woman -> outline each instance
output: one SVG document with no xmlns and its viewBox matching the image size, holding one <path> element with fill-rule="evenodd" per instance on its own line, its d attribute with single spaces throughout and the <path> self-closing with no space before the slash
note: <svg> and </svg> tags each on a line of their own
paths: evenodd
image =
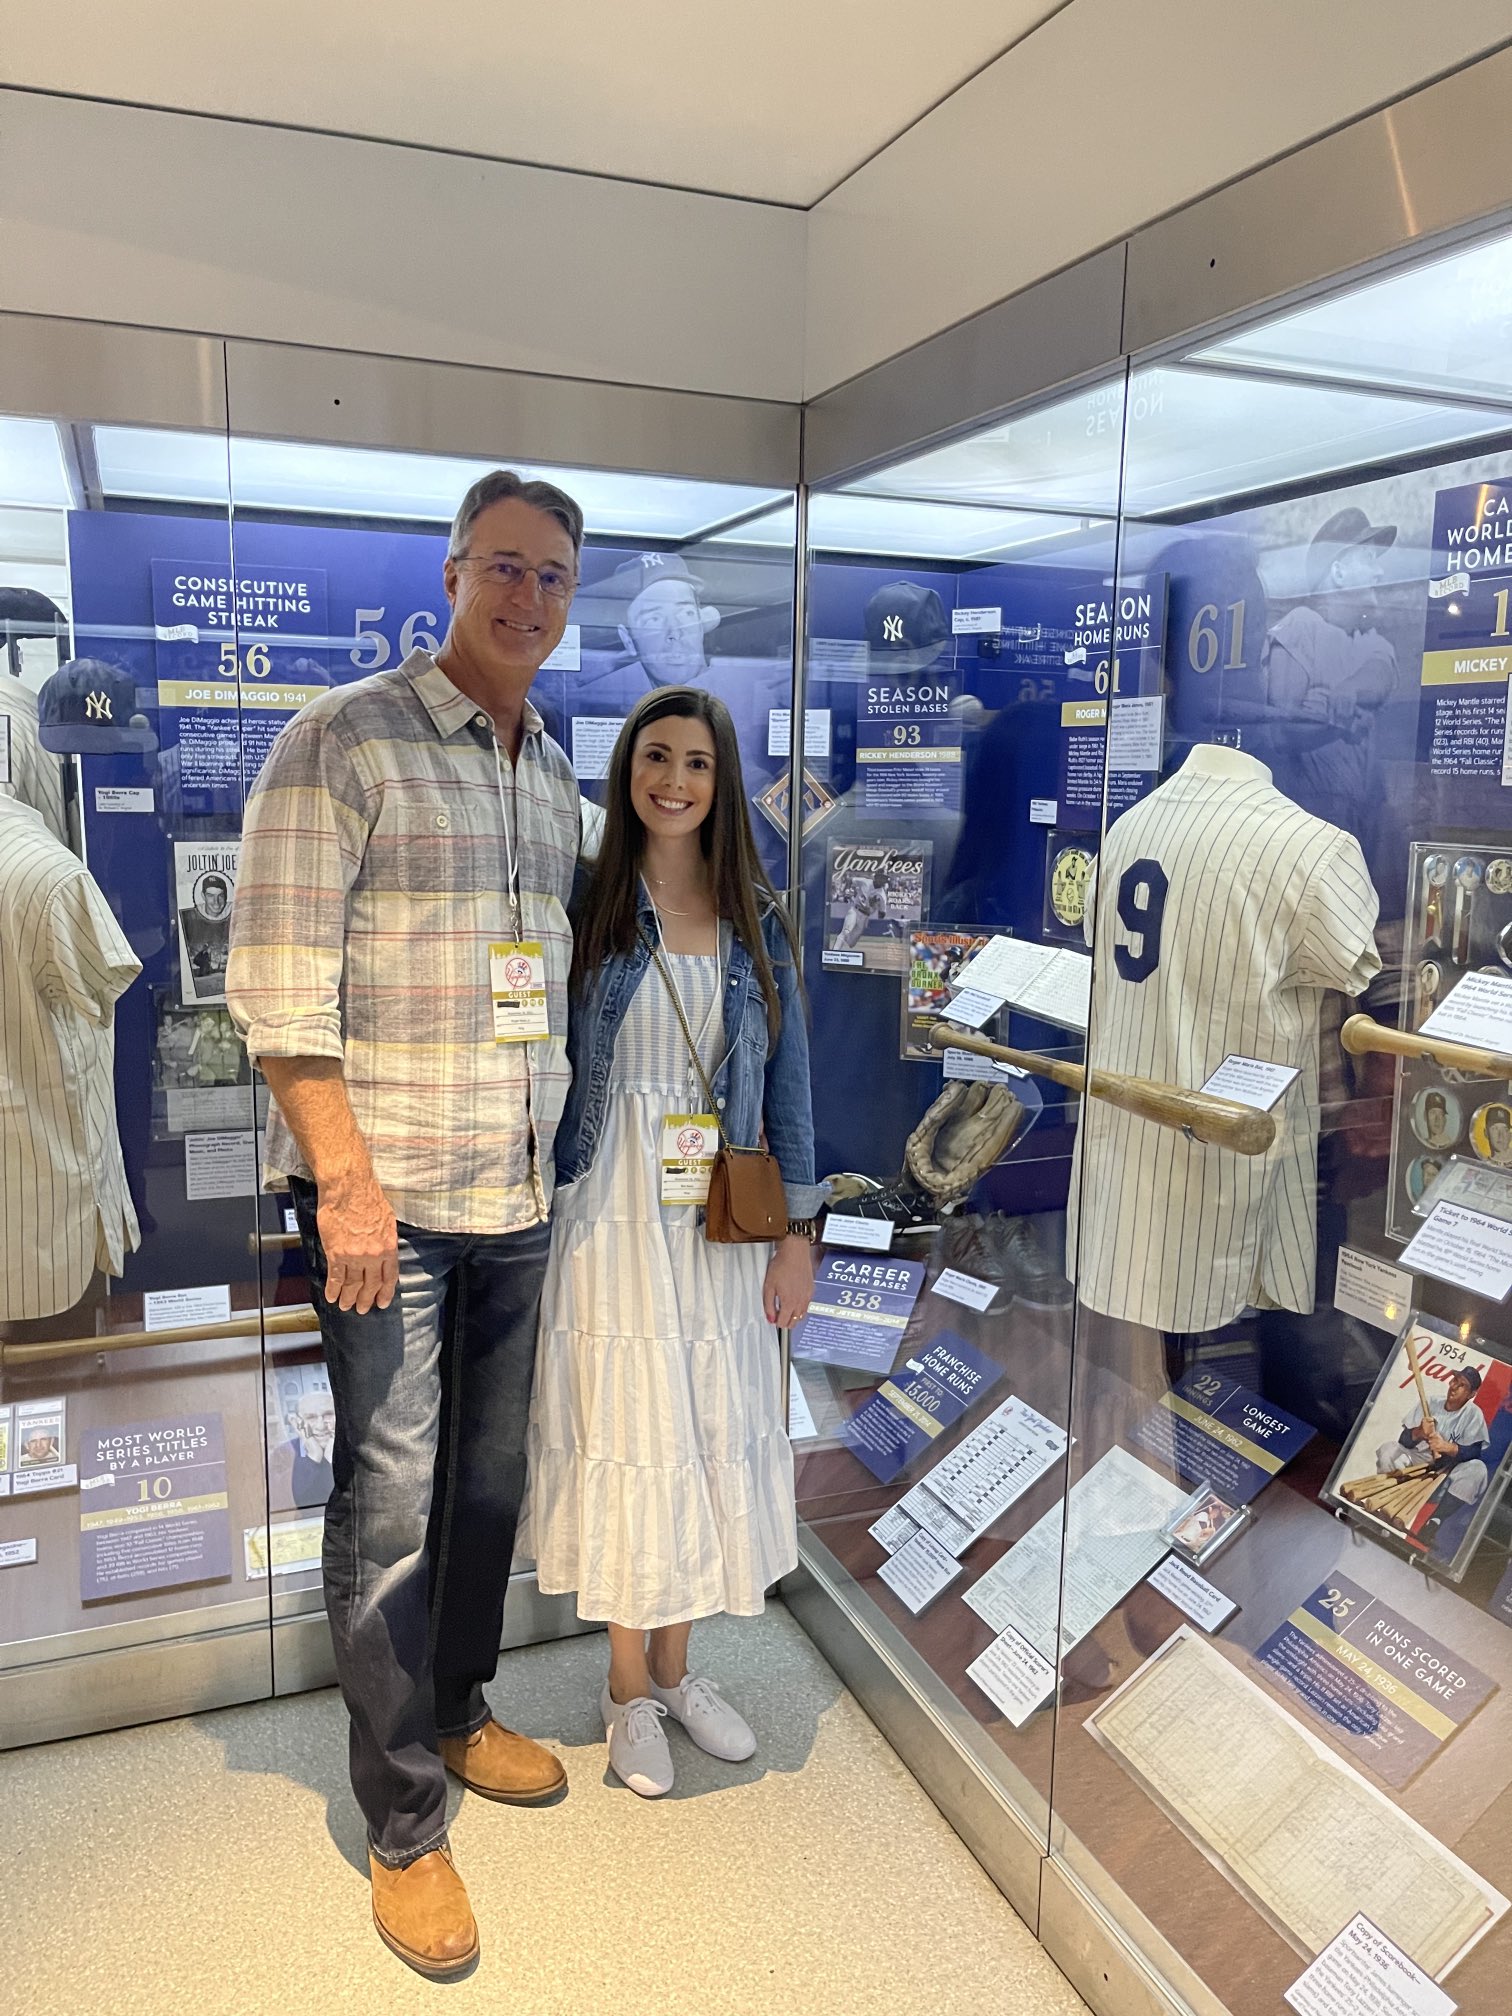
<svg viewBox="0 0 1512 2016">
<path fill-rule="evenodd" d="M 529 1438 L 531 1526 L 539 1586 L 548 1593 L 577 1592 L 579 1616 L 608 1622 L 610 1666 L 601 1701 L 611 1767 L 632 1790 L 651 1798 L 671 1789 L 674 1769 L 662 1722 L 669 1714 L 704 1751 L 732 1762 L 751 1756 L 756 1738 L 734 1707 L 686 1664 L 692 1621 L 714 1614 L 758 1615 L 768 1586 L 796 1563 L 796 1521 L 776 1326 L 804 1316 L 813 1290 L 813 1137 L 807 1042 L 794 936 L 753 848 L 734 726 L 723 702 L 690 687 L 648 693 L 625 722 L 610 762 L 605 821 L 596 862 L 576 902 L 569 1050 L 574 1080 L 557 1137 L 558 1191 Z M 711 1245 L 697 1203 L 661 1200 L 686 1194 L 686 1123 L 708 1107 L 706 1080 L 723 1140 L 741 1148 L 767 1142 L 783 1174 L 791 1229 L 777 1244 Z"/>
</svg>

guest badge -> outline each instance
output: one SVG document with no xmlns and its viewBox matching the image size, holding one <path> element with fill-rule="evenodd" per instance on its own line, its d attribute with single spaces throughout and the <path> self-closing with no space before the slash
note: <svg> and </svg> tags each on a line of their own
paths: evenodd
<svg viewBox="0 0 1512 2016">
<path fill-rule="evenodd" d="M 719 1147 L 719 1123 L 713 1114 L 669 1114 L 662 1123 L 660 1157 L 660 1203 L 703 1205 L 707 1200 L 713 1163 Z"/>
<path fill-rule="evenodd" d="M 500 1043 L 532 1041 L 549 1036 L 549 1027 L 544 954 L 539 941 L 490 943 L 489 954 L 495 1042 Z"/>
</svg>

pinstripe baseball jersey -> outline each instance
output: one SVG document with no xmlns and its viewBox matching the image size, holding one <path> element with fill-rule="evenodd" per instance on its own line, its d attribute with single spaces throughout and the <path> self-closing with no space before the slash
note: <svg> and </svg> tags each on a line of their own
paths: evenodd
<svg viewBox="0 0 1512 2016">
<path fill-rule="evenodd" d="M 1082 1302 L 1098 1312 L 1166 1330 L 1194 1332 L 1222 1326 L 1249 1305 L 1310 1311 L 1314 1300 L 1320 1007 L 1326 989 L 1358 994 L 1381 968 L 1373 937 L 1379 903 L 1356 839 L 1295 806 L 1254 758 L 1201 746 L 1177 774 L 1113 823 L 1101 851 L 1087 929 L 1098 932 L 1088 1055 L 1095 1067 L 1198 1089 L 1230 1053 L 1295 1067 L 1302 1072 L 1274 1111 L 1278 1137 L 1262 1157 L 1206 1145 L 1093 1098 L 1082 1101 L 1070 1204 L 1071 1254 Z M 1089 1206 L 1079 1225 L 1079 1195 Z"/>
<path fill-rule="evenodd" d="M 126 1180 L 116 1121 L 113 1069 L 115 1003 L 141 969 L 96 883 L 79 860 L 51 834 L 37 810 L 0 795 L 0 1228 L 5 1262 L 0 1270 L 0 1320 L 15 1321 L 55 1315 L 80 1301 L 96 1268 L 118 1276 L 140 1235 Z"/>
<path fill-rule="evenodd" d="M 64 807 L 62 764 L 57 756 L 44 749 L 39 740 L 38 696 L 14 677 L 0 673 L 0 742 L 5 760 L 0 760 L 0 795 L 14 798 L 38 811 L 51 834 L 66 845 L 67 829 Z"/>
</svg>

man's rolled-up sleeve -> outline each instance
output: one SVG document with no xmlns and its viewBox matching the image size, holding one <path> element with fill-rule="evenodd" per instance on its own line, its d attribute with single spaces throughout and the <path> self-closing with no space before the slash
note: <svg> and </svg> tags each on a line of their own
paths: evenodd
<svg viewBox="0 0 1512 2016">
<path fill-rule="evenodd" d="M 252 1057 L 342 1057 L 341 993 L 348 894 L 361 866 L 369 830 L 367 795 L 336 725 L 323 710 L 294 720 L 279 734 L 247 803 L 233 909 L 226 1003 Z"/>
</svg>

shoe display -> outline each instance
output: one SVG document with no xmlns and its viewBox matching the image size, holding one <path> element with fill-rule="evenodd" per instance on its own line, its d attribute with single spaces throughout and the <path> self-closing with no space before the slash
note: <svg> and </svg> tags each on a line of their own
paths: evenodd
<svg viewBox="0 0 1512 2016">
<path fill-rule="evenodd" d="M 568 1779 L 559 1758 L 543 1746 L 491 1720 L 467 1737 L 442 1738 L 439 1746 L 443 1764 L 471 1790 L 501 1803 L 530 1804 L 542 1803 L 564 1790 Z"/>
<path fill-rule="evenodd" d="M 846 1215 L 885 1220 L 893 1224 L 898 1234 L 931 1234 L 940 1231 L 942 1210 L 935 1200 L 905 1179 L 885 1188 L 880 1187 L 845 1204 Z"/>
<path fill-rule="evenodd" d="M 1058 1310 L 1069 1305 L 1074 1295 L 1069 1279 L 1047 1258 L 1033 1232 L 1030 1221 L 1024 1217 L 994 1217 L 985 1221 L 984 1242 L 990 1255 L 993 1271 L 986 1278 L 1000 1280 L 1020 1302 L 1032 1307 Z"/>
<path fill-rule="evenodd" d="M 386 1945 L 410 1966 L 431 1978 L 447 1978 L 470 1967 L 480 1953 L 478 1932 L 465 1887 L 446 1849 L 438 1848 L 397 1869 L 386 1866 L 369 1853 L 373 1924 Z"/>
<path fill-rule="evenodd" d="M 652 1695 L 703 1751 L 726 1762 L 742 1762 L 754 1755 L 757 1737 L 741 1715 L 720 1693 L 714 1683 L 689 1672 L 676 1688 L 664 1689 L 652 1682 Z"/>
<path fill-rule="evenodd" d="M 601 1708 L 609 1749 L 609 1766 L 628 1788 L 645 1798 L 657 1798 L 671 1790 L 674 1780 L 673 1762 L 662 1723 L 669 1711 L 662 1701 L 639 1695 L 626 1704 L 614 1703 L 606 1683 L 601 1694 Z"/>
</svg>

